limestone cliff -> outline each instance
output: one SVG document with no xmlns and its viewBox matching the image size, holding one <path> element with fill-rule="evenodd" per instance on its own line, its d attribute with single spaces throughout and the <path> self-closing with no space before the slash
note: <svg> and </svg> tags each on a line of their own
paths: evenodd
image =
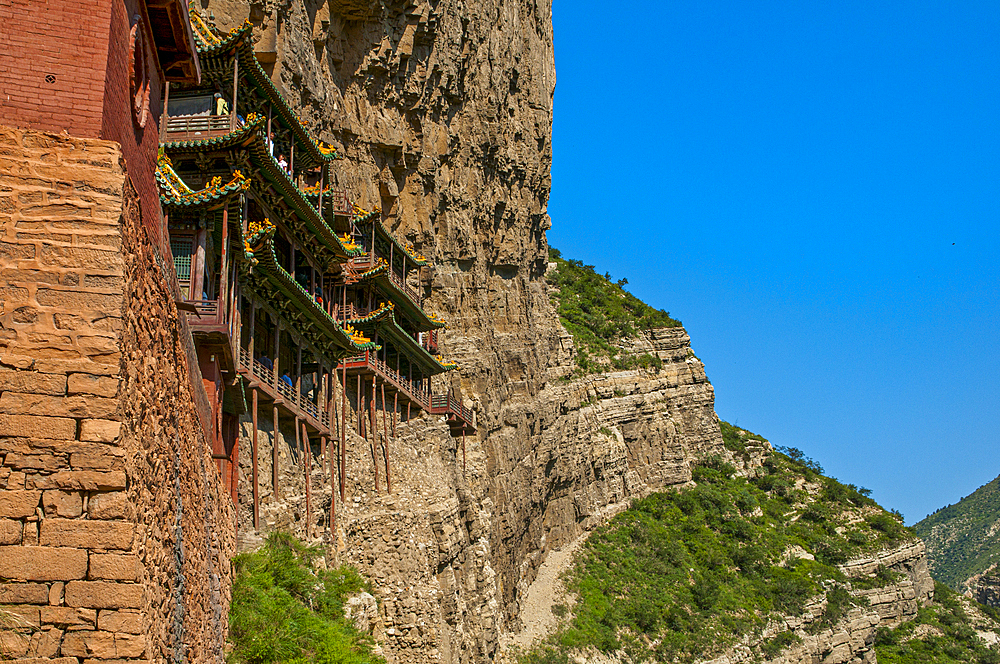
<svg viewBox="0 0 1000 664">
<path fill-rule="evenodd" d="M 428 309 L 449 321 L 440 350 L 462 366 L 452 377 L 477 415 L 479 435 L 464 442 L 450 437 L 444 423 L 426 416 L 403 424 L 390 450 L 393 492 L 377 491 L 361 439 L 348 437 L 348 502 L 338 508 L 334 552 L 372 578 L 380 603 L 377 635 L 390 662 L 481 662 L 494 658 L 501 633 L 517 626 L 520 599 L 548 551 L 570 541 L 639 494 L 691 480 L 690 463 L 698 456 L 723 452 L 711 387 L 682 327 L 654 331 L 638 341 L 636 351 L 655 353 L 664 363 L 659 370 L 635 370 L 572 378 L 574 345 L 553 311 L 546 285 L 550 140 L 555 76 L 549 0 L 389 0 L 376 3 L 369 0 L 200 0 L 203 15 L 225 30 L 250 17 L 260 59 L 274 63 L 272 77 L 297 106 L 304 120 L 345 157 L 338 178 L 367 210 L 378 204 L 387 214 L 386 225 L 432 261 L 422 284 Z M 293 511 L 303 492 L 292 481 L 288 493 L 261 508 L 266 522 L 302 531 Z M 329 493 L 314 499 L 329 507 Z"/>
</svg>

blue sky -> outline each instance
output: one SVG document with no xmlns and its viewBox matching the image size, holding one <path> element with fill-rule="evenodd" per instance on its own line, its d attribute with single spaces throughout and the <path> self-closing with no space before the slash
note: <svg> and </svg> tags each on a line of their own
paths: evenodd
<svg viewBox="0 0 1000 664">
<path fill-rule="evenodd" d="M 775 444 L 800 447 L 840 480 L 868 487 L 883 505 L 901 510 L 910 524 L 1000 475 L 1000 29 L 1000 3 L 854 2 L 613 3 L 554 1 L 556 87 L 549 242 L 564 254 L 628 280 L 630 292 L 682 320 L 716 390 L 718 415 L 769 438 Z"/>
</svg>

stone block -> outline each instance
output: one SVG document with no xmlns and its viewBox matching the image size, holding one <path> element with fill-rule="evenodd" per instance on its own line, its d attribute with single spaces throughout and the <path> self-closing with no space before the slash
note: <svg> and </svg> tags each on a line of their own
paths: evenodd
<svg viewBox="0 0 1000 664">
<path fill-rule="evenodd" d="M 41 523 L 40 542 L 43 546 L 92 548 L 99 549 L 127 549 L 131 547 L 134 534 L 134 526 L 128 523 L 114 521 L 48 518 Z M 83 578 L 75 576 L 69 578 Z"/>
<path fill-rule="evenodd" d="M 49 624 L 61 626 L 88 626 L 92 627 L 96 624 L 97 616 L 97 611 L 92 609 L 87 609 L 59 606 L 43 606 L 40 611 L 41 621 L 44 624 Z"/>
<path fill-rule="evenodd" d="M 72 631 L 65 634 L 61 648 L 61 654 L 77 657 L 95 657 L 101 659 L 111 659 L 117 656 L 115 644 L 115 636 L 112 632 L 94 631 Z"/>
<path fill-rule="evenodd" d="M 5 519 L 0 519 L 0 545 L 12 545 L 21 543 L 22 529 L 22 524 L 20 521 Z"/>
<path fill-rule="evenodd" d="M 118 390 L 119 380 L 114 377 L 97 376 L 84 373 L 78 373 L 76 374 L 71 374 L 68 379 L 67 391 L 71 394 L 87 394 L 105 397 L 116 397 Z"/>
<path fill-rule="evenodd" d="M 131 581 L 138 581 L 140 571 L 138 559 L 134 554 L 100 554 L 92 553 L 89 560 L 89 579 Z"/>
<path fill-rule="evenodd" d="M 37 583 L 5 583 L 0 585 L 0 604 L 46 604 L 48 601 L 48 585 Z"/>
<path fill-rule="evenodd" d="M 59 581 L 85 578 L 88 566 L 87 552 L 77 549 L 42 546 L 1 546 L 0 551 L 0 578 L 34 581 Z M 46 589 L 46 603 L 48 598 Z"/>
<path fill-rule="evenodd" d="M 52 583 L 49 589 L 49 606 L 61 606 L 62 604 L 65 583 L 60 581 Z"/>
<path fill-rule="evenodd" d="M 107 471 L 124 470 L 124 464 L 123 453 L 120 449 L 103 445 L 103 449 L 94 449 L 70 454 L 70 466 L 74 469 L 97 470 Z"/>
<path fill-rule="evenodd" d="M 31 454 L 9 453 L 5 457 L 4 465 L 17 470 L 36 470 L 51 471 L 56 470 L 64 465 L 65 461 L 62 457 L 58 457 L 50 453 L 37 453 Z"/>
<path fill-rule="evenodd" d="M 54 517 L 73 518 L 81 516 L 83 511 L 83 501 L 82 496 L 79 492 L 58 490 L 47 490 L 42 495 L 42 502 L 45 515 L 49 517 Z"/>
<path fill-rule="evenodd" d="M 53 417 L 33 415 L 0 413 L 0 430 L 5 436 L 46 438 L 55 439 L 72 439 L 76 437 L 77 424 L 75 419 L 60 417 Z"/>
<path fill-rule="evenodd" d="M 140 613 L 132 611 L 117 611 L 103 610 L 99 612 L 98 621 L 98 629 L 113 632 L 120 633 L 139 634 L 143 632 L 143 628 Z"/>
<path fill-rule="evenodd" d="M 51 475 L 37 478 L 34 482 L 35 487 L 41 489 L 54 489 L 59 488 L 86 491 L 107 491 L 127 488 L 125 473 L 120 471 L 111 472 L 87 470 L 67 470 L 56 472 Z"/>
<path fill-rule="evenodd" d="M 67 380 L 65 376 L 9 369 L 0 369 L 0 392 L 5 391 L 54 395 L 66 394 Z"/>
<path fill-rule="evenodd" d="M 91 518 L 98 519 L 125 519 L 129 518 L 129 506 L 126 493 L 121 491 L 116 492 L 100 493 L 91 496 L 88 503 L 88 512 Z"/>
<path fill-rule="evenodd" d="M 80 439 L 84 441 L 105 442 L 114 442 L 119 434 L 121 426 L 120 422 L 110 420 L 94 419 L 89 419 L 81 421 L 80 432 Z"/>
<path fill-rule="evenodd" d="M 100 581 L 72 581 L 66 585 L 65 602 L 68 606 L 100 609 L 139 608 L 142 601 L 142 586 L 135 584 L 129 584 Z"/>
<path fill-rule="evenodd" d="M 36 658 L 16 659 L 9 662 L 6 664 L 79 664 L 79 660 L 75 657 L 69 657 L 47 658 Z"/>
<path fill-rule="evenodd" d="M 117 400 L 94 396 L 57 396 L 9 392 L 3 392 L 0 396 L 0 412 L 13 415 L 21 414 L 44 413 L 54 417 L 83 418 L 109 418 L 115 415 L 118 405 Z M 67 437 L 75 439 L 75 434 Z"/>
<path fill-rule="evenodd" d="M 9 490 L 0 492 L 0 517 L 5 517 L 13 519 L 19 519 L 34 516 L 41 494 L 39 491 L 13 491 Z M 7 457 L 13 456 L 8 453 Z"/>
<path fill-rule="evenodd" d="M 39 607 L 28 605 L 8 605 L 3 608 L 8 612 L 16 615 L 15 620 L 19 623 L 21 627 L 30 627 L 37 628 L 40 624 Z"/>
</svg>

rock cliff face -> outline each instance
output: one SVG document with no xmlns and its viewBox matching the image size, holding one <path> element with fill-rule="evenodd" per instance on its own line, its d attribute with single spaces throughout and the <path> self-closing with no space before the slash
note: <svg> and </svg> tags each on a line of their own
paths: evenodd
<svg viewBox="0 0 1000 664">
<path fill-rule="evenodd" d="M 443 422 L 423 416 L 402 424 L 389 452 L 394 490 L 377 492 L 361 439 L 348 436 L 348 501 L 338 508 L 333 552 L 372 578 L 380 603 L 379 616 L 368 619 L 389 662 L 482 662 L 494 658 L 501 633 L 516 628 L 521 597 L 548 551 L 569 542 L 622 507 L 633 496 L 691 481 L 690 462 L 702 455 L 724 453 L 711 386 L 683 328 L 656 330 L 636 343 L 635 353 L 655 353 L 664 361 L 660 371 L 635 370 L 572 379 L 573 343 L 556 316 L 546 288 L 549 174 L 554 69 L 550 2 L 543 0 L 327 0 L 200 0 L 202 13 L 224 30 L 250 18 L 262 61 L 273 61 L 273 76 L 320 138 L 336 145 L 344 158 L 338 184 L 349 188 L 363 208 L 382 207 L 388 227 L 432 262 L 421 283 L 429 310 L 450 322 L 441 340 L 441 351 L 462 366 L 450 376 L 477 414 L 479 435 L 464 442 L 451 438 Z M 302 530 L 277 504 L 261 511 L 266 521 Z M 329 506 L 329 492 L 313 499 Z"/>
</svg>

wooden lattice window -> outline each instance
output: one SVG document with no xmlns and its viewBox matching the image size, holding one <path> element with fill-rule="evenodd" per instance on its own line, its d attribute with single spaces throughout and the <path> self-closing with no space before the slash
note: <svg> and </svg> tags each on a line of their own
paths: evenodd
<svg viewBox="0 0 1000 664">
<path fill-rule="evenodd" d="M 189 281 L 191 276 L 191 268 L 193 248 L 193 238 L 187 237 L 172 237 L 170 240 L 170 245 L 176 272 L 178 279 L 183 282 Z"/>
</svg>

